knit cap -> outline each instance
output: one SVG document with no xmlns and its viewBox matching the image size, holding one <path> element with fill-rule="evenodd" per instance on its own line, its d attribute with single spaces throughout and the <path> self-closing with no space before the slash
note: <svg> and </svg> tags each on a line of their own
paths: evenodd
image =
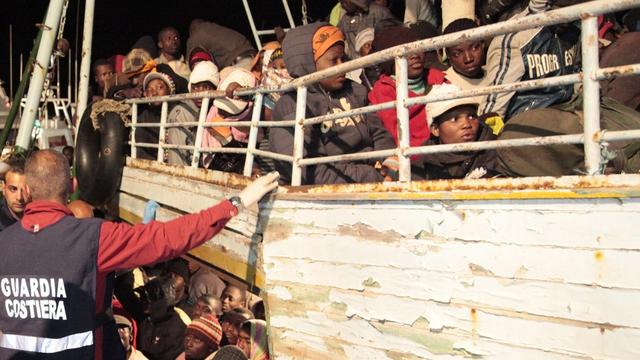
<svg viewBox="0 0 640 360">
<path fill-rule="evenodd" d="M 370 41 L 374 41 L 374 28 L 366 28 L 358 33 L 355 39 L 355 50 L 359 52 L 363 45 Z"/>
<path fill-rule="evenodd" d="M 242 87 L 246 87 L 251 88 L 256 86 L 256 78 L 252 73 L 242 68 L 232 67 L 228 67 L 223 69 L 220 75 L 221 81 L 218 90 L 225 91 L 230 84 L 236 82 Z M 226 97 L 224 98 L 218 98 L 214 100 L 214 106 L 230 114 L 235 115 L 242 113 L 247 107 L 250 101 L 238 99 L 231 99 Z"/>
<path fill-rule="evenodd" d="M 175 94 L 176 87 L 174 82 L 169 75 L 166 74 L 161 72 L 153 71 L 155 72 L 151 72 L 145 76 L 143 83 L 143 89 L 146 91 L 148 85 L 151 81 L 155 79 L 159 79 L 163 81 L 168 87 L 170 91 L 170 94 Z"/>
<path fill-rule="evenodd" d="M 217 319 L 212 314 L 208 314 L 193 320 L 188 326 L 186 330 L 186 334 L 189 334 L 199 339 L 207 344 L 210 348 L 218 348 L 219 345 L 222 338 L 222 329 Z"/>
<path fill-rule="evenodd" d="M 220 75 L 217 66 L 213 62 L 209 61 L 199 61 L 195 66 L 190 74 L 188 87 L 190 93 L 192 85 L 197 83 L 206 81 L 210 82 L 217 87 L 219 83 L 220 79 Z"/>
</svg>

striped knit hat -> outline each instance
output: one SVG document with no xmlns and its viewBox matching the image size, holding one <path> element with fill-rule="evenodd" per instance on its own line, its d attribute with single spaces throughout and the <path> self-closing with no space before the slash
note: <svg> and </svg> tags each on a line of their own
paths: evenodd
<svg viewBox="0 0 640 360">
<path fill-rule="evenodd" d="M 186 333 L 194 336 L 206 343 L 211 348 L 218 349 L 222 336 L 222 329 L 217 319 L 213 315 L 207 314 L 209 315 L 204 315 L 197 319 L 194 319 L 187 327 Z"/>
</svg>

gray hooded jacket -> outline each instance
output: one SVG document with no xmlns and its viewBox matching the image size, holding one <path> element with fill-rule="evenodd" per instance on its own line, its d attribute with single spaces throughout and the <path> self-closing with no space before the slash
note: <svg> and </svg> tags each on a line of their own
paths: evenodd
<svg viewBox="0 0 640 360">
<path fill-rule="evenodd" d="M 373 114 L 342 118 L 337 120 L 311 126 L 305 126 L 304 143 L 304 158 L 336 155 L 394 148 L 395 144 L 391 136 L 382 125 L 379 118 Z M 302 174 L 302 184 L 323 184 L 369 182 L 376 182 L 384 180 L 374 166 L 375 160 L 352 162 L 340 162 L 304 167 Z M 329 93 L 316 84 L 309 87 L 307 96 L 306 113 L 307 118 L 366 106 L 367 90 L 362 85 L 348 81 L 340 91 Z M 312 50 L 312 38 L 317 29 L 328 23 L 315 23 L 293 29 L 288 32 L 283 44 L 284 59 L 288 71 L 292 77 L 297 78 L 316 71 Z M 293 155 L 293 128 L 274 127 L 269 131 L 269 149 L 280 154 Z M 273 114 L 273 120 L 295 120 L 296 92 L 284 93 L 276 105 Z M 292 167 L 290 163 L 277 161 L 276 166 L 284 183 L 290 181 Z"/>
</svg>

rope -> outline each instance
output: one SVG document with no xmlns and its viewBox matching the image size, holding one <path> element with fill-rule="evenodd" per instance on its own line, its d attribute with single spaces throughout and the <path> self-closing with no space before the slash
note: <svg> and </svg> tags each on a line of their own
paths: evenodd
<svg viewBox="0 0 640 360">
<path fill-rule="evenodd" d="M 125 125 L 128 123 L 131 115 L 131 106 L 122 102 L 117 101 L 109 99 L 104 99 L 93 103 L 90 115 L 94 129 L 99 130 L 100 128 L 98 120 L 98 116 L 102 115 L 108 112 L 114 112 L 118 114 Z"/>
</svg>

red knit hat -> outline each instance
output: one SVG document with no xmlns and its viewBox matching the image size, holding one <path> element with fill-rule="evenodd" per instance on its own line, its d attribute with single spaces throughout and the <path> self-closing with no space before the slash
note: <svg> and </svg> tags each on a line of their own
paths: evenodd
<svg viewBox="0 0 640 360">
<path fill-rule="evenodd" d="M 206 343 L 209 347 L 217 349 L 222 338 L 222 329 L 217 319 L 212 314 L 208 314 L 193 320 L 187 327 L 186 333 L 194 336 Z"/>
</svg>

